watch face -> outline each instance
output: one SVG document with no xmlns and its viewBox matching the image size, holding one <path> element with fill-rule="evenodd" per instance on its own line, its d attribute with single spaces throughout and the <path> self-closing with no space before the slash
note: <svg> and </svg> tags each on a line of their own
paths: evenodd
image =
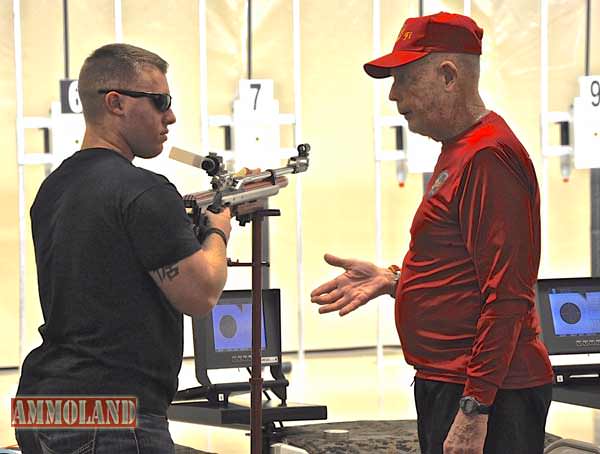
<svg viewBox="0 0 600 454">
<path fill-rule="evenodd" d="M 461 401 L 461 407 L 464 413 L 467 414 L 471 414 L 477 411 L 478 405 L 476 401 L 474 399 L 470 398 L 466 398 Z"/>
</svg>

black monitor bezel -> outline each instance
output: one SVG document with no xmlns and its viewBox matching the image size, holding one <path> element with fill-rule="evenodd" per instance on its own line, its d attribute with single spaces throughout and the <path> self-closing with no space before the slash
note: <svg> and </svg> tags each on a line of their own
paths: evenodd
<svg viewBox="0 0 600 454">
<path fill-rule="evenodd" d="M 539 279 L 536 288 L 536 306 L 540 318 L 542 333 L 541 337 L 550 355 L 551 354 L 569 354 L 592 353 L 600 353 L 600 333 L 589 335 L 559 336 L 555 334 L 553 319 L 550 305 L 546 301 L 542 301 L 543 295 L 548 294 L 551 288 L 561 287 L 568 288 L 578 288 L 583 290 L 600 291 L 600 278 L 596 277 L 580 277 L 578 278 L 565 278 Z"/>
<path fill-rule="evenodd" d="M 192 325 L 194 345 L 194 351 L 197 377 L 200 372 L 213 369 L 246 368 L 251 366 L 250 350 L 242 351 L 248 353 L 248 360 L 234 361 L 234 356 L 239 356 L 239 352 L 222 352 L 216 351 L 213 327 L 213 315 L 212 311 L 204 317 L 192 317 Z M 280 289 L 263 289 L 262 294 L 263 320 L 265 333 L 266 347 L 262 352 L 262 366 L 281 365 L 281 330 L 280 307 Z M 251 304 L 252 300 L 252 290 L 224 290 L 217 304 L 231 304 L 232 300 L 244 299 Z"/>
</svg>

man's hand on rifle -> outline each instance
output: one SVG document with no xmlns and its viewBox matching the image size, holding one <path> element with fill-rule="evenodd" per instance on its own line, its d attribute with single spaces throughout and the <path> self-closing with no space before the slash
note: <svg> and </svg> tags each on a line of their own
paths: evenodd
<svg viewBox="0 0 600 454">
<path fill-rule="evenodd" d="M 223 231 L 226 235 L 228 239 L 230 235 L 232 227 L 231 226 L 231 211 L 229 207 L 225 207 L 220 213 L 214 213 L 207 211 L 208 225 L 209 228 L 217 228 Z"/>
<path fill-rule="evenodd" d="M 206 238 L 206 234 L 209 228 L 215 228 L 221 230 L 224 234 L 228 242 L 232 228 L 231 225 L 231 211 L 229 207 L 225 207 L 220 213 L 214 213 L 207 210 L 205 214 L 205 222 L 194 226 L 194 231 L 199 241 L 203 243 Z"/>
<path fill-rule="evenodd" d="M 334 266 L 344 268 L 345 272 L 332 280 L 325 283 L 311 292 L 311 302 L 321 305 L 319 313 L 338 311 L 340 316 L 344 316 L 373 299 L 379 296 L 390 293 L 390 288 L 394 282 L 394 274 L 387 269 L 378 267 L 369 262 L 352 259 L 343 259 L 326 253 L 324 258 L 327 263 Z"/>
</svg>

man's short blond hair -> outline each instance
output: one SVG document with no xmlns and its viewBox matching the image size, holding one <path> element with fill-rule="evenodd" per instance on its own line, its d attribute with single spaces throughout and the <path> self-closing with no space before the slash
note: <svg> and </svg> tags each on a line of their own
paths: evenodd
<svg viewBox="0 0 600 454">
<path fill-rule="evenodd" d="M 94 123 L 100 118 L 103 111 L 102 106 L 102 97 L 97 91 L 101 89 L 135 89 L 131 87 L 136 81 L 141 70 L 147 65 L 155 67 L 165 74 L 168 68 L 168 63 L 158 55 L 142 48 L 127 44 L 117 43 L 103 46 L 95 50 L 85 61 L 81 69 L 78 82 L 79 94 L 82 104 L 83 112 L 86 122 Z"/>
</svg>

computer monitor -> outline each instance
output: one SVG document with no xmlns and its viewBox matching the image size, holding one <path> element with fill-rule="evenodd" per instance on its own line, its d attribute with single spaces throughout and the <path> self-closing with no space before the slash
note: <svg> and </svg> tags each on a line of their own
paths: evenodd
<svg viewBox="0 0 600 454">
<path fill-rule="evenodd" d="M 563 279 L 538 279 L 536 304 L 541 321 L 542 333 L 542 338 L 550 354 L 600 353 L 600 278 L 565 278 Z"/>
<path fill-rule="evenodd" d="M 251 290 L 225 290 L 214 309 L 204 318 L 194 317 L 192 322 L 194 342 L 194 347 L 197 375 L 199 368 L 204 370 L 213 369 L 240 368 L 251 366 L 252 334 L 251 330 L 252 312 L 252 297 Z M 264 289 L 262 295 L 261 350 L 261 361 L 263 366 L 281 364 L 281 346 L 280 295 L 279 289 Z"/>
</svg>

